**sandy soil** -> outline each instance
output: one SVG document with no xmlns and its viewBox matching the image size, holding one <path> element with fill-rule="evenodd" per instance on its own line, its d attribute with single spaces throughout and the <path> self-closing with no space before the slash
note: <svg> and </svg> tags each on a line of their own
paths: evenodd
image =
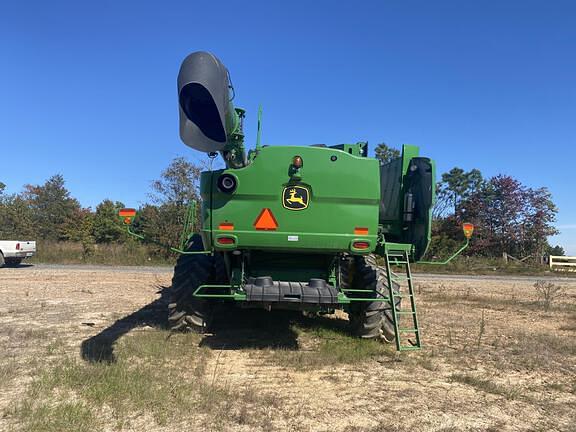
<svg viewBox="0 0 576 432">
<path fill-rule="evenodd" d="M 257 344 L 259 329 L 233 324 L 223 325 L 219 334 L 199 338 L 199 345 L 214 351 L 206 368 L 207 374 L 218 368 L 218 379 L 231 389 L 251 387 L 258 393 L 275 395 L 275 403 L 266 408 L 269 422 L 250 426 L 232 423 L 222 425 L 223 430 L 360 431 L 490 431 L 576 431 L 576 280 L 553 282 L 564 287 L 563 294 L 547 311 L 539 304 L 532 280 L 479 280 L 464 278 L 419 280 L 417 284 L 419 314 L 425 348 L 418 352 L 385 355 L 356 364 L 334 364 L 302 370 L 274 362 L 269 354 L 279 348 L 272 343 Z M 25 395 L 56 340 L 64 346 L 59 355 L 72 355 L 83 361 L 91 361 L 86 347 L 96 339 L 108 341 L 109 352 L 103 354 L 113 359 L 115 344 L 132 333 L 163 326 L 165 301 L 161 291 L 170 285 L 170 270 L 117 272 L 109 268 L 30 268 L 0 269 L 0 372 L 0 431 L 23 428 L 20 420 L 10 414 L 11 406 Z M 173 425 L 110 424 L 105 430 L 174 430 Z M 200 430 L 193 413 L 178 422 L 189 430 Z M 292 349 L 312 349 L 295 334 Z M 344 313 L 334 319 L 345 319 Z"/>
</svg>

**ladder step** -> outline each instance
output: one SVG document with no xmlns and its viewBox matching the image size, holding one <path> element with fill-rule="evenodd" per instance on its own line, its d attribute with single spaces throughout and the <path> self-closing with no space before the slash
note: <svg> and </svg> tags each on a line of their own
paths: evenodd
<svg viewBox="0 0 576 432">
<path fill-rule="evenodd" d="M 407 281 L 411 280 L 411 278 L 406 276 L 393 276 L 390 278 L 394 281 Z"/>
<path fill-rule="evenodd" d="M 419 350 L 422 348 L 418 346 L 401 346 L 400 349 L 400 351 L 414 351 Z"/>
</svg>

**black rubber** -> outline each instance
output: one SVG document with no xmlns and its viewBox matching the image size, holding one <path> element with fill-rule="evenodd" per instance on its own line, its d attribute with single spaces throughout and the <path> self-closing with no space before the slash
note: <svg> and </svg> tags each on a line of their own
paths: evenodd
<svg viewBox="0 0 576 432">
<path fill-rule="evenodd" d="M 212 321 L 214 309 L 214 301 L 197 298 L 192 295 L 199 286 L 205 284 L 218 284 L 227 283 L 227 277 L 223 257 L 219 252 L 212 255 L 181 255 L 178 259 L 174 271 L 168 309 L 168 324 L 170 329 L 176 331 L 188 331 L 205 332 L 210 326 Z M 187 251 L 199 251 L 204 250 L 201 235 L 195 234 L 190 239 L 185 249 Z"/>
<path fill-rule="evenodd" d="M 350 305 L 348 314 L 352 333 L 359 337 L 370 339 L 378 338 L 388 343 L 394 342 L 395 337 L 392 311 L 389 302 L 355 302 Z M 389 297 L 389 292 L 386 271 L 377 265 L 375 256 L 356 256 L 345 259 L 341 266 L 342 283 L 357 289 L 371 289 L 375 293 L 355 293 L 354 296 L 370 298 Z M 396 310 L 400 309 L 401 298 L 397 298 L 396 303 Z M 399 286 L 394 282 L 393 290 L 397 293 Z"/>
<path fill-rule="evenodd" d="M 8 267 L 18 267 L 22 262 L 22 258 L 5 258 L 5 266 Z M 1 265 L 1 260 L 0 262 L 0 267 Z"/>
</svg>

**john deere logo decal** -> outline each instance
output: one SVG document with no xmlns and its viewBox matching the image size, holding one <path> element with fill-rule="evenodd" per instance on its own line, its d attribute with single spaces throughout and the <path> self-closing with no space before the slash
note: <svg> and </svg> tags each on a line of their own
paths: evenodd
<svg viewBox="0 0 576 432">
<path fill-rule="evenodd" d="M 307 188 L 300 186 L 289 186 L 284 188 L 283 193 L 283 204 L 284 208 L 291 210 L 302 210 L 308 207 L 309 197 L 309 192 Z"/>
</svg>

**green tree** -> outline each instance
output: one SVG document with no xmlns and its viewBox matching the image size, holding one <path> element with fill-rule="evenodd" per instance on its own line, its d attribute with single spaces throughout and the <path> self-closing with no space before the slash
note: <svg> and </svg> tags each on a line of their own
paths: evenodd
<svg viewBox="0 0 576 432">
<path fill-rule="evenodd" d="M 564 248 L 558 245 L 557 245 L 553 247 L 549 246 L 547 251 L 548 255 L 557 256 L 565 256 L 565 252 Z"/>
<path fill-rule="evenodd" d="M 83 259 L 85 260 L 95 253 L 95 240 L 93 236 L 95 214 L 88 208 L 78 208 L 73 210 L 73 216 L 67 220 L 62 229 L 65 239 L 76 242 L 80 242 L 83 248 Z"/>
<path fill-rule="evenodd" d="M 467 172 L 460 168 L 456 167 L 447 172 L 442 175 L 442 179 L 437 186 L 437 201 L 433 213 L 435 218 L 445 216 L 448 211 L 458 216 L 460 204 L 467 199 L 483 185 L 483 178 L 481 173 L 478 169 L 473 169 Z"/>
<path fill-rule="evenodd" d="M 199 202 L 200 198 L 199 189 L 199 183 L 201 168 L 182 157 L 174 159 L 162 173 L 160 179 L 153 181 L 151 186 L 152 190 L 150 196 L 152 203 L 145 206 L 141 209 L 139 217 L 135 222 L 145 233 L 149 237 L 171 246 L 178 246 L 185 222 L 188 206 L 191 201 Z M 157 252 L 165 256 L 169 255 L 167 249 L 157 249 Z"/>
<path fill-rule="evenodd" d="M 124 204 L 118 201 L 114 202 L 108 199 L 104 199 L 101 203 L 97 205 L 94 216 L 92 233 L 96 243 L 109 243 L 122 241 L 126 239 L 126 231 L 125 227 L 120 220 L 118 216 L 118 211 L 124 207 Z"/>
<path fill-rule="evenodd" d="M 155 204 L 173 204 L 177 206 L 185 206 L 191 200 L 199 201 L 199 183 L 201 168 L 182 157 L 177 157 L 171 161 L 170 165 L 162 172 L 160 178 L 153 181 L 151 185 L 152 191 L 150 197 Z"/>
<path fill-rule="evenodd" d="M 386 164 L 395 159 L 401 157 L 401 151 L 397 149 L 390 147 L 386 143 L 381 143 L 376 146 L 375 151 L 375 157 L 379 160 L 381 165 Z"/>
<path fill-rule="evenodd" d="M 35 235 L 35 227 L 33 221 L 33 214 L 26 200 L 18 195 L 2 195 L 0 198 L 0 239 L 6 240 L 11 239 L 32 239 Z"/>
<path fill-rule="evenodd" d="M 61 174 L 57 174 L 48 179 L 43 185 L 29 185 L 25 186 L 24 197 L 28 203 L 32 211 L 34 224 L 37 226 L 37 232 L 40 238 L 52 240 L 69 240 L 73 235 L 70 230 L 75 223 L 75 217 L 81 209 L 79 202 L 70 196 L 70 192 L 66 189 L 64 179 Z"/>
</svg>

